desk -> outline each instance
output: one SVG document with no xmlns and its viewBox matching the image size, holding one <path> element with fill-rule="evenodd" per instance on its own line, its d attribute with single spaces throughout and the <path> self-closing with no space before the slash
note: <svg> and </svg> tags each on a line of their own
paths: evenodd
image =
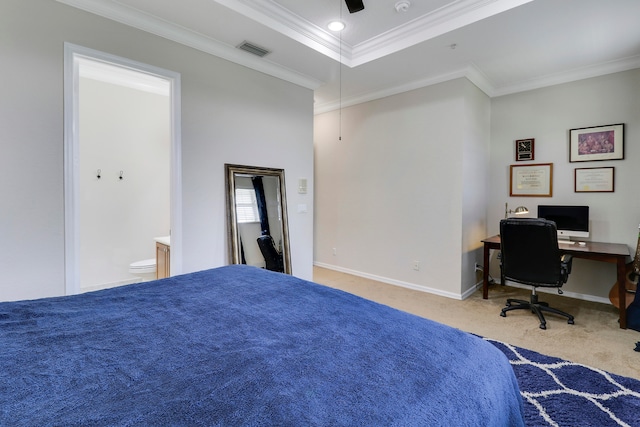
<svg viewBox="0 0 640 427">
<path fill-rule="evenodd" d="M 617 264 L 617 279 L 618 283 L 625 283 L 626 279 L 626 260 L 629 255 L 629 250 L 626 244 L 605 243 L 597 242 L 586 242 L 585 247 L 578 244 L 560 244 L 560 251 L 571 255 L 576 258 L 581 258 L 604 262 L 613 263 Z M 490 249 L 500 249 L 501 240 L 499 235 L 496 235 L 482 240 L 484 247 L 483 286 L 483 299 L 488 299 L 488 282 L 490 258 Z M 626 309 L 620 309 L 620 316 L 619 320 L 620 328 L 627 329 Z M 625 301 L 625 286 L 619 286 L 619 301 Z M 625 304 L 621 303 L 621 307 Z"/>
</svg>

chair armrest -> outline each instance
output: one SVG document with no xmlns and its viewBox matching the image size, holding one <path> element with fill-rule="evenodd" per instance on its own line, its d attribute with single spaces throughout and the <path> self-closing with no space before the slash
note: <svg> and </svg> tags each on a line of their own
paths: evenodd
<svg viewBox="0 0 640 427">
<path fill-rule="evenodd" d="M 561 257 L 561 268 L 565 271 L 567 275 L 571 273 L 572 266 L 573 256 L 569 254 L 563 254 Z"/>
</svg>

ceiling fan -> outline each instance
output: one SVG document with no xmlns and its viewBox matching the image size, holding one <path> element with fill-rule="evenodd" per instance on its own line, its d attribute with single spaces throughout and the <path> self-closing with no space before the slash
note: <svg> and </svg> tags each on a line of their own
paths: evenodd
<svg viewBox="0 0 640 427">
<path fill-rule="evenodd" d="M 364 7 L 363 0 L 345 0 L 345 2 L 350 13 L 353 13 L 358 12 L 364 9 Z"/>
</svg>

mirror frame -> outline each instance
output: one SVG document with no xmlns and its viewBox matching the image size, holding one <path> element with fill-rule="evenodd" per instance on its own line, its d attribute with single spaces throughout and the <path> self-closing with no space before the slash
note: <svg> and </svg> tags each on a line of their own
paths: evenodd
<svg viewBox="0 0 640 427">
<path fill-rule="evenodd" d="M 236 187 L 235 180 L 236 174 L 248 175 L 277 177 L 279 180 L 280 206 L 282 217 L 281 223 L 282 227 L 282 245 L 284 274 L 292 274 L 290 255 L 288 219 L 286 197 L 284 169 L 248 166 L 231 164 L 225 164 L 225 176 L 227 199 L 227 221 L 229 256 L 229 260 L 231 264 L 242 264 L 240 239 L 236 211 Z"/>
</svg>

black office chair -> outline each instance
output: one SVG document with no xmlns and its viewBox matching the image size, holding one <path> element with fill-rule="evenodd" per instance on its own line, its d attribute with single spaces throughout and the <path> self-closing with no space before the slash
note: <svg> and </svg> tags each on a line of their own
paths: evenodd
<svg viewBox="0 0 640 427">
<path fill-rule="evenodd" d="M 552 221 L 535 218 L 511 218 L 500 221 L 502 274 L 504 279 L 532 286 L 532 292 L 530 301 L 515 299 L 508 299 L 506 305 L 502 310 L 500 315 L 506 318 L 506 312 L 511 310 L 524 309 L 530 310 L 539 317 L 541 329 L 546 329 L 546 321 L 542 312 L 548 312 L 567 317 L 569 324 L 574 324 L 574 316 L 551 307 L 547 303 L 539 301 L 536 291 L 537 287 L 556 287 L 561 295 L 561 288 L 566 282 L 571 271 L 572 263 L 572 256 L 567 254 L 561 255 L 558 245 L 556 224 Z"/>
<path fill-rule="evenodd" d="M 279 272 L 284 272 L 283 257 L 281 253 L 276 250 L 274 239 L 269 235 L 263 235 L 258 238 L 257 241 L 259 247 L 265 260 L 266 264 L 266 269 L 269 270 Z"/>
</svg>

